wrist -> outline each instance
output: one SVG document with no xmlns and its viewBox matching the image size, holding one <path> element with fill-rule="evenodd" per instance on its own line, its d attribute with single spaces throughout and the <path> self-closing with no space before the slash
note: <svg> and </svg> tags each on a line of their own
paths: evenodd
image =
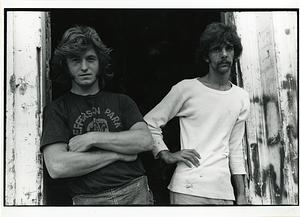
<svg viewBox="0 0 300 217">
<path fill-rule="evenodd" d="M 169 154 L 170 154 L 169 150 L 163 150 L 159 152 L 158 155 L 159 158 L 165 160 L 167 157 L 168 159 Z"/>
<path fill-rule="evenodd" d="M 90 149 L 91 148 L 96 144 L 97 144 L 97 132 L 90 132 L 86 135 L 88 135 L 88 140 L 90 141 L 88 145 Z"/>
<path fill-rule="evenodd" d="M 123 160 L 124 155 L 120 153 L 114 152 L 111 153 L 113 154 L 115 159 L 118 160 Z"/>
</svg>

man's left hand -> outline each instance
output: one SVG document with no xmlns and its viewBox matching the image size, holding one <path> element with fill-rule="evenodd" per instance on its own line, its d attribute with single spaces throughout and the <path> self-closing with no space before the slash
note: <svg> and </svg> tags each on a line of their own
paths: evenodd
<svg viewBox="0 0 300 217">
<path fill-rule="evenodd" d="M 68 146 L 69 147 L 69 151 L 76 152 L 84 152 L 90 149 L 91 147 L 91 138 L 89 133 L 85 133 L 87 134 L 78 135 L 70 139 Z"/>
</svg>

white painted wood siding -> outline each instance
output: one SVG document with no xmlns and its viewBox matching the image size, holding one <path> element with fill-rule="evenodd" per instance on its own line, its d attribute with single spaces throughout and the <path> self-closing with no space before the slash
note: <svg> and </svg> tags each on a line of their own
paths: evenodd
<svg viewBox="0 0 300 217">
<path fill-rule="evenodd" d="M 247 123 L 247 133 L 245 145 L 245 150 L 247 150 L 248 168 L 249 174 L 248 181 L 249 199 L 252 204 L 298 204 L 298 198 L 298 131 L 297 124 L 298 120 L 297 111 L 297 102 L 298 98 L 297 91 L 297 16 L 296 12 L 238 12 L 233 14 L 235 26 L 241 38 L 244 49 L 240 60 L 242 77 L 244 88 L 249 92 L 251 100 L 251 110 L 249 119 Z"/>
<path fill-rule="evenodd" d="M 7 12 L 7 44 L 6 93 L 6 134 L 5 145 L 6 155 L 5 194 L 5 205 L 38 205 L 43 204 L 43 179 L 42 156 L 39 150 L 41 131 L 41 121 L 42 109 L 45 99 L 44 95 L 45 91 L 45 75 L 43 75 L 48 67 L 45 60 L 46 48 L 45 39 L 46 13 L 42 12 L 20 12 L 15 11 L 13 12 Z"/>
</svg>

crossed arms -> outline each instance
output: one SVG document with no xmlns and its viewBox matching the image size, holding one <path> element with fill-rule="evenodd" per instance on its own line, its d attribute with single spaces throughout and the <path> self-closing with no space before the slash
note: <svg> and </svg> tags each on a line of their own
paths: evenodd
<svg viewBox="0 0 300 217">
<path fill-rule="evenodd" d="M 136 122 L 129 130 L 121 132 L 91 132 L 73 137 L 69 142 L 69 144 L 61 143 L 57 143 L 45 146 L 43 153 L 46 165 L 50 175 L 53 178 L 63 178 L 81 176 L 106 166 L 118 160 L 125 161 L 135 161 L 139 152 L 152 150 L 152 138 L 147 126 L 144 122 Z M 92 151 L 88 151 L 93 147 L 96 147 L 100 150 Z"/>
</svg>

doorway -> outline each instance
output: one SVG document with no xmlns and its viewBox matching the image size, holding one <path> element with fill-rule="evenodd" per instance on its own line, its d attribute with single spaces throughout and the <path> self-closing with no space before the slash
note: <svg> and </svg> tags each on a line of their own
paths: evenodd
<svg viewBox="0 0 300 217">
<path fill-rule="evenodd" d="M 173 85 L 182 80 L 204 75 L 207 71 L 206 65 L 197 58 L 196 51 L 200 35 L 206 25 L 212 22 L 221 22 L 222 14 L 220 10 L 186 9 L 70 9 L 59 9 L 50 11 L 51 25 L 51 40 L 52 52 L 59 42 L 64 31 L 68 28 L 75 25 L 88 25 L 95 28 L 106 45 L 113 49 L 112 56 L 113 61 L 112 66 L 115 75 L 113 80 L 106 86 L 106 90 L 127 94 L 136 102 L 143 116 L 154 107 L 168 92 Z M 169 200 L 167 186 L 173 172 L 174 166 L 167 165 L 159 160 L 154 160 L 151 152 L 141 154 L 149 181 L 150 187 L 154 195 L 155 205 L 169 205 Z M 64 180 L 53 180 L 46 174 L 45 183 L 45 189 L 47 205 L 72 205 L 71 200 L 68 196 L 64 186 Z M 175 117 L 163 130 L 166 144 L 171 144 L 170 151 L 179 150 L 179 126 L 178 121 Z M 63 77 L 53 71 L 49 71 L 52 82 L 52 100 L 63 94 L 69 88 Z"/>
</svg>

